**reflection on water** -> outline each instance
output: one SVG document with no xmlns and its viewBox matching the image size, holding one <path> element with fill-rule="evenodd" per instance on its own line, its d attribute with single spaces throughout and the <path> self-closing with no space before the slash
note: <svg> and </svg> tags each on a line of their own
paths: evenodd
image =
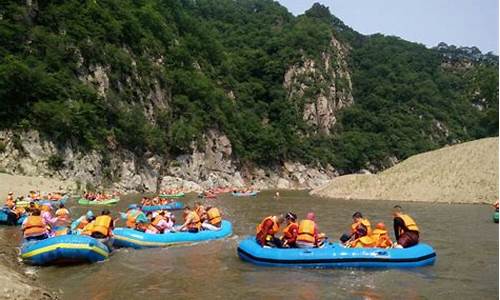
<svg viewBox="0 0 500 300">
<path fill-rule="evenodd" d="M 389 227 L 392 223 L 390 213 L 393 202 L 338 201 L 317 199 L 309 196 L 304 192 L 286 192 L 281 192 L 281 200 L 272 200 L 273 192 L 266 192 L 256 198 L 236 198 L 226 195 L 216 200 L 211 200 L 234 225 L 234 236 L 224 240 L 200 243 L 195 245 L 141 250 L 123 249 L 114 252 L 110 260 L 103 263 L 81 266 L 36 268 L 40 280 L 51 288 L 62 290 L 64 299 L 164 299 L 170 297 L 185 299 L 213 298 L 218 299 L 345 299 L 419 299 L 423 298 L 496 299 L 498 294 L 498 225 L 491 221 L 492 210 L 488 206 L 474 205 L 455 205 L 415 203 L 402 203 L 403 207 L 415 218 L 422 231 L 422 239 L 434 247 L 438 256 L 436 266 L 402 270 L 372 270 L 344 269 L 336 270 L 273 268 L 259 267 L 240 261 L 236 253 L 237 242 L 249 234 L 254 234 L 255 226 L 263 217 L 273 213 L 293 211 L 303 218 L 310 209 L 316 213 L 319 227 L 333 240 L 349 229 L 352 212 L 360 210 L 374 223 L 384 221 Z M 20 238 L 18 229 L 6 228 L 0 230 L 1 248 L 10 251 L 7 245 Z M 124 211 L 129 203 L 138 202 L 139 196 L 128 196 L 111 211 Z M 69 205 L 75 217 L 84 213 L 86 209 L 73 204 Z M 190 205 L 195 199 L 194 195 L 185 199 Z"/>
</svg>

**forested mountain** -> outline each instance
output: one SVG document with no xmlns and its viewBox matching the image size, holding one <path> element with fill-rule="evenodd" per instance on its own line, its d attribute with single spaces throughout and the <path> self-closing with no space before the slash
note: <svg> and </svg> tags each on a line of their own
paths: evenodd
<svg viewBox="0 0 500 300">
<path fill-rule="evenodd" d="M 432 49 L 394 37 L 379 35 L 365 36 L 356 32 L 330 13 L 329 8 L 316 4 L 304 14 L 296 17 L 276 2 L 268 0 L 90 0 L 32 1 L 2 1 L 0 7 L 0 125 L 7 134 L 1 148 L 14 147 L 25 131 L 37 130 L 44 140 L 53 142 L 57 149 L 48 166 L 57 169 L 70 168 L 64 148 L 70 147 L 80 153 L 96 152 L 103 157 L 100 165 L 109 165 L 109 156 L 120 151 L 128 151 L 139 157 L 156 155 L 166 167 L 178 157 L 207 149 L 210 137 L 231 149 L 223 154 L 237 169 L 279 166 L 289 161 L 311 166 L 335 168 L 341 173 L 356 171 L 363 168 L 378 170 L 413 154 L 457 142 L 498 135 L 498 57 L 489 54 L 486 59 L 478 59 L 478 51 L 461 51 L 444 44 Z M 116 171 L 111 168 L 102 175 L 114 181 Z"/>
</svg>

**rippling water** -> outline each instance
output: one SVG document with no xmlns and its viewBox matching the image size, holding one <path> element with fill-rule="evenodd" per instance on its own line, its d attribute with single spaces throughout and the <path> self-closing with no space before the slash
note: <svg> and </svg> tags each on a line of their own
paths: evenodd
<svg viewBox="0 0 500 300">
<path fill-rule="evenodd" d="M 65 267 L 34 268 L 41 282 L 54 289 L 62 291 L 62 299 L 165 299 L 172 296 L 181 299 L 213 298 L 220 299 L 338 299 L 386 299 L 390 298 L 413 299 L 498 299 L 498 225 L 491 221 L 492 208 L 482 205 L 455 205 L 424 203 L 401 203 L 404 209 L 415 218 L 422 231 L 421 239 L 434 247 L 437 253 L 437 261 L 434 266 L 412 269 L 369 270 L 349 269 L 321 270 L 259 267 L 239 260 L 236 251 L 237 244 L 245 235 L 253 234 L 257 223 L 265 216 L 280 212 L 293 211 L 302 217 L 310 210 L 316 212 L 318 226 L 333 240 L 349 229 L 352 212 L 359 210 L 373 222 L 383 221 L 391 228 L 392 222 L 390 211 L 395 202 L 381 201 L 374 202 L 330 200 L 314 198 L 303 192 L 282 192 L 281 200 L 272 200 L 272 192 L 264 192 L 256 198 L 235 198 L 225 195 L 216 200 L 211 200 L 234 225 L 234 235 L 229 239 L 202 243 L 194 245 L 142 250 L 122 249 L 115 251 L 108 261 L 96 264 Z M 20 238 L 18 229 L 4 227 L 0 232 L 0 242 L 5 250 L 9 241 Z M 139 196 L 128 196 L 111 211 L 125 210 L 127 204 L 139 201 Z M 74 215 L 83 214 L 86 210 L 73 203 L 69 205 Z M 183 200 L 191 205 L 195 199 L 194 195 Z"/>
</svg>

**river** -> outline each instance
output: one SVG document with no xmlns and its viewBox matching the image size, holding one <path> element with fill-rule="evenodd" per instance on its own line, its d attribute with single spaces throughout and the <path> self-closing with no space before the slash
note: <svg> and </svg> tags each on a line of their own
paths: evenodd
<svg viewBox="0 0 500 300">
<path fill-rule="evenodd" d="M 360 269 L 300 269 L 259 267 L 239 260 L 236 251 L 239 240 L 249 234 L 254 234 L 256 224 L 265 216 L 281 212 L 293 211 L 301 218 L 309 211 L 315 211 L 319 228 L 333 240 L 349 229 L 352 213 L 359 210 L 374 224 L 383 220 L 389 227 L 393 226 L 390 211 L 395 202 L 385 201 L 360 201 L 328 200 L 311 197 L 305 192 L 281 191 L 281 200 L 272 199 L 273 192 L 267 191 L 254 198 L 235 198 L 227 194 L 215 200 L 205 200 L 212 202 L 234 226 L 234 235 L 228 239 L 201 243 L 196 245 L 142 250 L 122 249 L 115 251 L 108 261 L 102 263 L 64 267 L 27 267 L 30 272 L 36 273 L 41 283 L 61 293 L 61 299 L 165 299 L 171 297 L 182 299 L 214 298 L 219 299 L 321 299 L 387 299 L 391 298 L 414 299 L 497 299 L 499 290 L 498 227 L 491 219 L 492 208 L 484 205 L 456 205 L 425 203 L 400 203 L 405 211 L 415 218 L 422 231 L 421 240 L 433 246 L 438 254 L 435 266 L 412 269 L 364 270 Z M 20 240 L 19 228 L 3 227 L 0 231 L 3 249 L 7 240 Z M 124 211 L 128 204 L 138 202 L 139 195 L 131 195 L 124 198 L 111 212 Z M 86 210 L 73 202 L 68 205 L 75 216 L 83 214 Z M 191 205 L 196 199 L 194 194 L 182 199 Z"/>
</svg>

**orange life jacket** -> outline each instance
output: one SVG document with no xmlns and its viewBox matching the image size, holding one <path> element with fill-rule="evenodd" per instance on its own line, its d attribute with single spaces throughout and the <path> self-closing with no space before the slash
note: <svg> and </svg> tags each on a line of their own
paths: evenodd
<svg viewBox="0 0 500 300">
<path fill-rule="evenodd" d="M 297 240 L 298 241 L 306 242 L 314 244 L 316 243 L 315 232 L 316 225 L 314 221 L 308 220 L 304 220 L 300 221 L 299 226 Z"/>
<path fill-rule="evenodd" d="M 165 218 L 159 215 L 154 218 L 154 219 L 148 226 L 148 230 L 149 230 L 156 233 L 160 233 L 162 231 L 157 226 L 160 221 L 165 219 Z"/>
<path fill-rule="evenodd" d="M 256 231 L 257 235 L 260 231 L 261 232 L 263 225 L 267 220 L 271 220 L 273 222 L 273 226 L 270 232 L 269 232 L 265 234 L 272 235 L 273 235 L 279 232 L 279 225 L 276 221 L 276 217 L 274 216 L 268 216 L 256 227 Z"/>
<path fill-rule="evenodd" d="M 14 210 L 14 211 L 18 217 L 25 213 L 26 211 L 26 209 L 22 207 L 18 207 L 16 206 Z"/>
<path fill-rule="evenodd" d="M 93 223 L 92 230 L 91 228 L 91 233 L 96 233 L 96 232 L 100 233 L 105 236 L 109 236 L 110 235 L 112 219 L 111 216 L 107 215 L 102 215 L 97 217 Z"/>
<path fill-rule="evenodd" d="M 216 207 L 212 207 L 206 212 L 208 219 L 209 223 L 213 225 L 219 225 L 221 222 L 221 215 L 219 211 Z"/>
<path fill-rule="evenodd" d="M 201 223 L 200 218 L 196 212 L 192 211 L 188 213 L 185 219 L 185 221 L 189 219 L 191 219 L 191 223 L 190 223 L 187 225 L 188 229 L 195 229 L 199 230 L 201 227 Z"/>
<path fill-rule="evenodd" d="M 206 217 L 206 212 L 204 207 L 202 206 L 198 206 L 195 210 L 196 213 L 203 222 Z"/>
<path fill-rule="evenodd" d="M 399 217 L 403 220 L 404 223 L 406 228 L 408 228 L 408 230 L 413 231 L 419 232 L 419 229 L 414 220 L 409 216 L 405 214 L 401 214 Z M 403 232 L 401 229 L 400 234 L 404 233 Z"/>
<path fill-rule="evenodd" d="M 129 211 L 127 214 L 127 218 L 126 225 L 128 228 L 135 228 L 136 226 L 136 221 L 137 217 L 141 214 L 141 211 L 134 209 L 133 211 Z"/>
<path fill-rule="evenodd" d="M 283 237 L 288 240 L 293 238 L 293 234 L 292 232 L 294 228 L 298 231 L 299 226 L 296 222 L 292 222 L 283 229 Z"/>
<path fill-rule="evenodd" d="M 392 246 L 392 242 L 389 237 L 387 233 L 387 230 L 378 229 L 374 229 L 371 236 L 376 242 L 375 247 L 384 248 L 388 248 Z"/>
<path fill-rule="evenodd" d="M 77 229 L 79 229 L 83 230 L 89 222 L 86 217 L 82 220 L 81 220 L 77 227 Z"/>
<path fill-rule="evenodd" d="M 29 216 L 23 226 L 24 237 L 37 236 L 47 233 L 47 227 L 41 216 Z"/>
</svg>

